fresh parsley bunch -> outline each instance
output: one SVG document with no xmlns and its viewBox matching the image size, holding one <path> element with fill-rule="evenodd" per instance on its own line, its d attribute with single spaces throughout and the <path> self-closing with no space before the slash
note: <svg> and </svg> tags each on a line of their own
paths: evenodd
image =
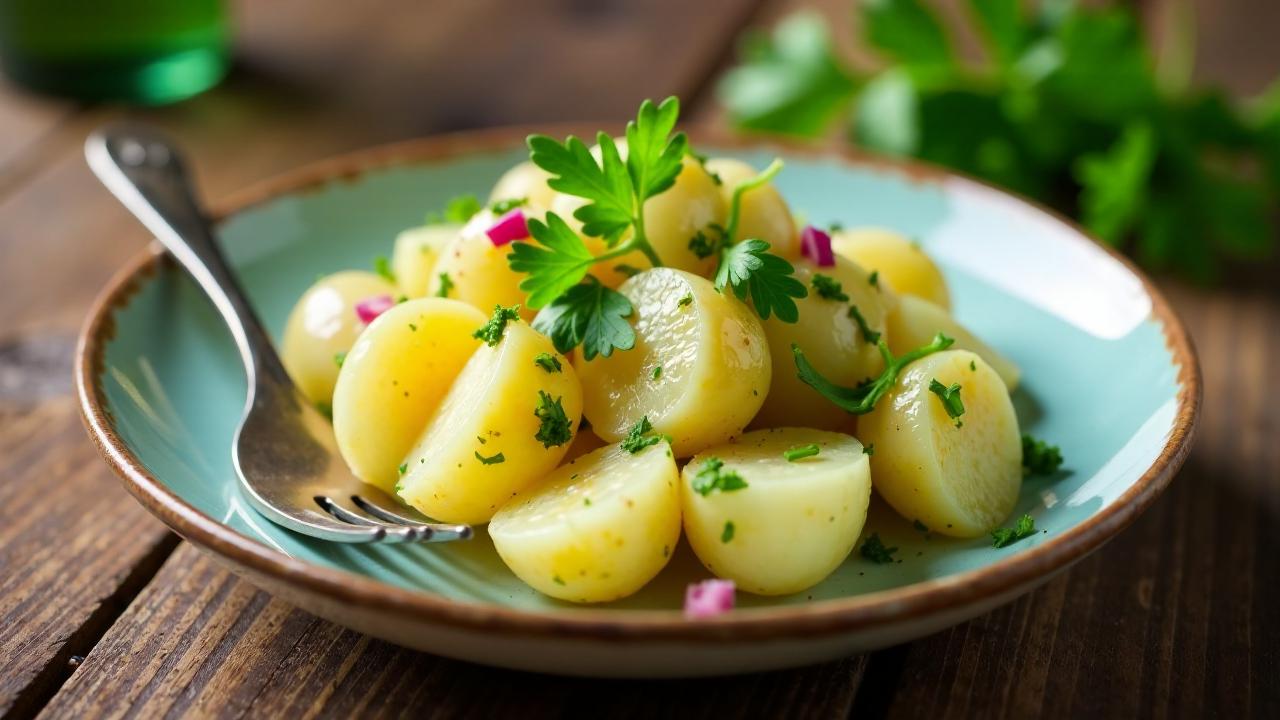
<svg viewBox="0 0 1280 720">
<path fill-rule="evenodd" d="M 1116 5 L 1085 8 L 1067 0 L 1042 0 L 1033 11 L 1018 0 L 966 0 L 968 14 L 983 42 L 985 59 L 977 63 L 961 61 L 936 14 L 921 0 L 857 0 L 863 40 L 891 61 L 879 72 L 856 71 L 834 54 L 823 19 L 813 14 L 798 14 L 782 22 L 770 37 L 757 37 L 747 43 L 744 62 L 724 77 L 719 93 L 737 127 L 807 136 L 821 135 L 834 123 L 850 117 L 849 137 L 859 144 L 889 154 L 918 157 L 986 179 L 1048 203 L 1078 217 L 1090 231 L 1154 268 L 1175 268 L 1196 279 L 1212 280 L 1224 260 L 1258 258 L 1273 250 L 1275 214 L 1280 196 L 1280 82 L 1259 99 L 1237 108 L 1219 90 L 1193 90 L 1187 83 L 1192 53 L 1189 32 L 1176 33 L 1158 68 L 1132 10 Z"/>
</svg>

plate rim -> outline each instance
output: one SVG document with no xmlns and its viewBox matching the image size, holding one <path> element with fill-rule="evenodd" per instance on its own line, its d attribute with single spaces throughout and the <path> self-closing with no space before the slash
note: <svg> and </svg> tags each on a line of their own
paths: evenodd
<svg viewBox="0 0 1280 720">
<path fill-rule="evenodd" d="M 1007 595 L 1016 595 L 1084 557 L 1120 532 L 1153 503 L 1186 460 L 1198 423 L 1202 398 L 1202 377 L 1195 348 L 1185 327 L 1157 287 L 1134 263 L 1055 211 L 977 179 L 914 160 L 891 158 L 845 147 L 766 136 L 743 137 L 712 127 L 684 127 L 694 142 L 739 149 L 774 149 L 789 155 L 834 160 L 846 165 L 896 172 L 909 181 L 935 184 L 958 180 L 1013 200 L 1021 211 L 1046 215 L 1068 227 L 1073 241 L 1096 246 L 1141 282 L 1177 369 L 1176 411 L 1172 430 L 1157 458 L 1121 496 L 1095 515 L 1031 548 L 989 565 L 954 575 L 891 589 L 799 605 L 743 609 L 714 618 L 689 622 L 678 610 L 611 610 L 585 606 L 568 611 L 522 610 L 491 603 L 464 601 L 392 585 L 356 573 L 300 561 L 240 534 L 193 507 L 151 474 L 115 432 L 101 382 L 105 369 L 104 350 L 115 334 L 115 314 L 166 261 L 163 250 L 153 241 L 119 270 L 95 299 L 77 340 L 74 375 L 82 421 L 99 452 L 139 502 L 183 538 L 241 568 L 342 604 L 355 604 L 366 610 L 479 632 L 637 643 L 679 641 L 713 643 L 834 635 L 891 626 Z M 594 132 L 580 123 L 503 127 L 443 134 L 371 147 L 320 160 L 252 184 L 212 205 L 215 222 L 283 196 L 306 194 L 333 183 L 354 180 L 368 172 L 513 149 L 532 131 L 561 136 Z"/>
</svg>

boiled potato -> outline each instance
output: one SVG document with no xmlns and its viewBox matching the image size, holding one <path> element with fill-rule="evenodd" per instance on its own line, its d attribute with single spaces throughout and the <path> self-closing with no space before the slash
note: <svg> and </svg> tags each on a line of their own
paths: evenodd
<svg viewBox="0 0 1280 720">
<path fill-rule="evenodd" d="M 798 592 L 819 583 L 846 559 L 865 523 L 871 490 L 871 472 L 861 443 L 850 435 L 797 428 L 777 428 L 749 432 L 731 443 L 705 450 L 684 467 L 680 489 L 685 531 L 693 549 L 706 568 L 719 577 L 733 579 L 740 589 L 767 596 Z M 720 473 L 736 472 L 747 487 L 729 491 L 714 489 L 704 495 L 697 490 L 699 472 L 708 472 L 713 458 L 723 463 Z M 784 452 L 812 444 L 819 446 L 818 454 L 793 461 L 786 460 Z"/>
<path fill-rule="evenodd" d="M 924 298 L 946 309 L 950 309 L 950 297 L 946 281 L 937 266 L 919 246 L 896 232 L 878 228 L 861 228 L 838 231 L 832 235 L 832 247 L 836 253 L 856 262 L 871 271 L 878 271 L 896 293 Z"/>
<path fill-rule="evenodd" d="M 890 348 L 895 355 L 900 355 L 930 342 L 937 333 L 941 332 L 955 340 L 954 349 L 965 349 L 976 353 L 995 369 L 1011 392 L 1016 389 L 1020 380 L 1020 370 L 1016 364 L 1001 355 L 966 329 L 942 308 L 922 299 L 902 294 L 888 315 L 888 341 Z"/>
<path fill-rule="evenodd" d="M 631 300 L 635 311 L 629 320 L 635 328 L 635 348 L 576 363 L 584 385 L 586 415 L 595 433 L 609 441 L 618 441 L 645 416 L 658 432 L 671 436 L 676 457 L 686 457 L 738 434 L 756 413 L 769 391 L 771 364 L 764 332 L 755 313 L 729 293 L 720 294 L 707 279 L 669 267 L 645 271 L 623 284 L 619 291 Z"/>
<path fill-rule="evenodd" d="M 366 298 L 381 296 L 394 296 L 398 290 L 390 282 L 373 273 L 358 271 L 345 271 L 321 278 L 304 293 L 292 310 L 286 324 L 281 347 L 282 360 L 293 382 L 311 402 L 326 408 L 330 406 L 339 371 L 338 357 L 350 350 L 365 326 L 355 312 L 355 305 Z"/>
<path fill-rule="evenodd" d="M 794 261 L 795 276 L 809 288 L 809 295 L 797 301 L 799 321 L 787 324 L 774 316 L 763 322 L 773 362 L 771 388 L 762 408 L 752 423 L 753 427 L 803 426 L 829 430 L 852 430 L 853 418 L 799 379 L 791 348 L 792 344 L 798 345 L 818 371 L 837 384 L 851 386 L 880 373 L 885 363 L 874 342 L 870 342 L 850 314 L 850 307 L 856 307 L 873 333 L 885 333 L 887 297 L 882 290 L 870 284 L 867 272 L 849 260 L 837 256 L 835 266 L 819 267 L 807 258 Z M 824 298 L 816 291 L 812 283 L 816 274 L 837 280 L 848 300 Z"/>
<path fill-rule="evenodd" d="M 591 430 L 589 425 L 583 422 L 563 458 L 564 462 L 571 462 L 582 456 L 594 451 L 608 444 Z"/>
<path fill-rule="evenodd" d="M 452 224 L 418 226 L 401 232 L 396 238 L 391 262 L 393 272 L 401 292 L 407 297 L 414 298 L 426 295 L 436 262 L 446 246 L 459 234 L 460 226 Z"/>
<path fill-rule="evenodd" d="M 428 516 L 446 522 L 485 523 L 514 494 L 554 469 L 567 451 L 582 414 L 582 389 L 573 367 L 555 351 L 552 342 L 520 320 L 509 321 L 501 339 L 495 346 L 481 345 L 469 359 L 411 450 L 405 456 L 406 471 L 396 489 L 402 499 Z M 561 370 L 548 372 L 534 360 L 545 352 L 560 362 Z M 550 422 L 536 413 L 553 408 L 559 410 L 560 422 Z"/>
<path fill-rule="evenodd" d="M 717 260 L 715 256 L 700 258 L 689 248 L 689 243 L 698 232 L 706 232 L 711 224 L 723 225 L 727 218 L 727 206 L 715 182 L 698 161 L 685 156 L 681 171 L 672 187 L 645 202 L 644 215 L 646 236 L 665 266 L 706 276 L 714 270 Z M 558 193 L 550 208 L 575 229 L 581 225 L 572 216 L 573 212 L 586 203 L 584 199 Z M 640 269 L 650 268 L 651 264 L 645 256 L 637 252 L 618 258 L 613 264 L 624 264 Z M 626 159 L 626 143 L 619 143 L 619 154 Z"/>
<path fill-rule="evenodd" d="M 776 188 L 771 183 L 747 191 L 742 195 L 737 235 L 738 239 L 759 238 L 769 243 L 773 253 L 788 259 L 798 257 L 800 252 L 798 231 L 789 207 Z M 720 178 L 722 182 L 719 187 L 727 212 L 730 207 L 734 188 L 740 183 L 756 176 L 760 173 L 749 164 L 739 160 L 728 158 L 714 158 L 706 161 L 706 169 Z"/>
<path fill-rule="evenodd" d="M 517 285 L 527 276 L 509 269 L 508 262 L 512 243 L 496 248 L 485 233 L 497 218 L 487 207 L 470 220 L 453 240 L 445 245 L 430 275 L 426 294 L 433 296 L 440 294 L 447 278 L 452 286 L 447 296 L 464 301 L 486 313 L 491 312 L 495 305 L 509 306 L 521 305 L 520 313 L 525 320 L 531 320 L 536 312 L 524 306 L 526 295 Z"/>
<path fill-rule="evenodd" d="M 550 175 L 529 160 L 518 164 L 506 172 L 498 181 L 491 192 L 489 199 L 490 204 L 501 201 L 525 199 L 529 207 L 540 210 L 545 210 L 550 207 L 555 193 L 547 184 Z"/>
<path fill-rule="evenodd" d="M 546 595 L 574 602 L 607 602 L 631 595 L 658 574 L 667 563 L 681 533 L 679 475 L 669 447 L 663 442 L 632 454 L 615 444 L 597 450 L 563 466 L 501 507 L 487 529 L 501 558 L 520 579 Z"/>
<path fill-rule="evenodd" d="M 399 467 L 460 372 L 481 342 L 471 336 L 487 319 L 479 310 L 459 301 L 436 298 L 424 298 L 404 302 L 389 309 L 371 323 L 345 358 L 333 396 L 333 423 L 339 451 L 355 476 L 390 492 L 399 477 Z"/>
<path fill-rule="evenodd" d="M 1002 523 L 1014 508 L 1022 481 L 1020 428 L 1003 380 L 981 356 L 966 350 L 949 350 L 929 355 L 909 365 L 894 387 L 871 412 L 859 419 L 859 434 L 864 443 L 875 446 L 871 464 L 873 482 L 880 495 L 905 518 L 921 522 L 932 531 L 955 537 L 977 537 L 987 534 Z M 947 387 L 959 383 L 964 412 L 956 419 L 949 416 L 940 398 L 928 388 L 934 379 Z"/>
</svg>

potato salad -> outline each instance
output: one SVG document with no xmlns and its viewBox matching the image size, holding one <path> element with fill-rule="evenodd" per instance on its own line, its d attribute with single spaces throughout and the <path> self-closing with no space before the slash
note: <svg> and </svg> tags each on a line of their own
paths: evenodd
<svg viewBox="0 0 1280 720">
<path fill-rule="evenodd" d="M 595 604 L 629 596 L 660 573 L 683 540 L 714 579 L 690 587 L 685 612 L 698 617 L 731 608 L 734 591 L 766 595 L 798 593 L 822 581 L 859 547 L 873 490 L 907 520 L 944 536 L 1016 540 L 1030 517 L 1007 529 L 1026 470 L 1054 471 L 1058 450 L 1022 435 L 1009 394 L 1019 385 L 1019 368 L 956 321 L 945 277 L 918 244 L 889 229 L 819 227 L 803 224 L 773 183 L 783 163 L 757 168 L 735 159 L 703 157 L 676 128 L 678 101 L 656 104 L 647 100 L 619 138 L 601 131 L 594 139 L 528 137 L 529 158 L 499 177 L 487 201 L 461 196 L 399 236 L 372 273 L 348 269 L 320 279 L 297 301 L 281 343 L 285 365 L 303 394 L 330 415 L 338 446 L 352 473 L 436 521 L 486 524 L 495 549 L 512 572 L 535 590 L 563 601 Z"/>
</svg>

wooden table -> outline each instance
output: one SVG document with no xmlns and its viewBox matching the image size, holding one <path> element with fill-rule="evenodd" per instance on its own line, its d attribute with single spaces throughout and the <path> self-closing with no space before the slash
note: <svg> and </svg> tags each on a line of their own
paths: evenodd
<svg viewBox="0 0 1280 720">
<path fill-rule="evenodd" d="M 128 497 L 91 447 L 80 424 L 69 381 L 73 337 L 95 292 L 148 238 L 89 175 L 79 149 L 89 128 L 126 114 L 168 127 L 192 150 L 206 197 L 216 199 L 243 185 L 327 154 L 460 127 L 559 120 L 621 120 L 642 98 L 679 94 L 698 120 L 717 117 L 710 89 L 743 27 L 769 23 L 789 9 L 787 2 L 745 0 L 624 2 L 591 0 L 321 3 L 277 0 L 240 6 L 236 71 L 222 87 L 191 102 L 146 112 L 34 98 L 0 88 L 0 716 L 207 715 L 604 716 L 863 716 L 1204 715 L 1280 717 L 1280 359 L 1280 293 L 1273 266 L 1210 291 L 1162 282 L 1199 346 L 1206 378 L 1203 427 L 1190 461 L 1162 499 L 1114 542 L 1032 594 L 977 620 L 911 644 L 812 668 L 741 678 L 679 682 L 582 681 L 491 670 L 404 650 L 324 622 L 258 592 L 176 538 Z M 1253 91 L 1280 71 L 1277 3 L 1202 1 L 1202 75 Z M 824 7 L 849 41 L 847 0 L 828 0 Z"/>
</svg>

